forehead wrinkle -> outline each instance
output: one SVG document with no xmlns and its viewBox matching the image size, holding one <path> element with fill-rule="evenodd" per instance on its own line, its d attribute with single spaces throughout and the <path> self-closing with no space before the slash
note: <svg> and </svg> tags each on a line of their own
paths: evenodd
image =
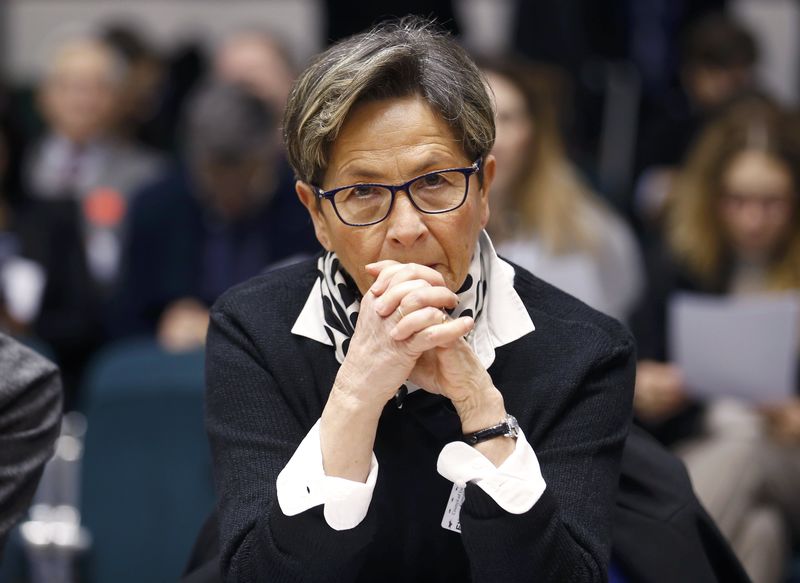
<svg viewBox="0 0 800 583">
<path fill-rule="evenodd" d="M 367 180 L 397 182 L 402 182 L 429 170 L 442 169 L 460 165 L 462 156 L 445 144 L 437 143 L 429 143 L 350 150 L 342 154 L 346 161 L 331 167 L 336 173 L 331 177 L 337 180 Z"/>
<path fill-rule="evenodd" d="M 454 135 L 451 128 L 432 107 L 419 97 L 415 96 L 368 102 L 357 105 L 350 113 L 333 145 L 325 178 L 332 180 L 353 180 L 347 176 L 358 176 L 358 171 L 365 177 L 383 177 L 382 181 L 413 177 L 414 172 L 426 158 L 435 157 L 441 158 L 442 167 L 450 166 L 464 157 L 460 141 Z"/>
</svg>

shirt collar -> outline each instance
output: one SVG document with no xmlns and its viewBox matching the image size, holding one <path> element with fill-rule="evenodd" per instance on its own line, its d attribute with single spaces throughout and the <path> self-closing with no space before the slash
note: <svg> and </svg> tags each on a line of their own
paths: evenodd
<svg viewBox="0 0 800 583">
<path fill-rule="evenodd" d="M 526 308 L 513 286 L 515 272 L 513 267 L 497 255 L 487 233 L 484 230 L 481 234 L 481 248 L 485 250 L 487 260 L 487 297 L 483 316 L 479 320 L 473 333 L 477 340 L 472 343 L 481 362 L 487 369 L 494 360 L 494 350 L 512 342 L 536 329 Z M 305 337 L 330 346 L 334 346 L 326 332 L 323 323 L 323 309 L 319 278 L 317 278 L 302 309 L 291 330 L 293 334 Z"/>
</svg>

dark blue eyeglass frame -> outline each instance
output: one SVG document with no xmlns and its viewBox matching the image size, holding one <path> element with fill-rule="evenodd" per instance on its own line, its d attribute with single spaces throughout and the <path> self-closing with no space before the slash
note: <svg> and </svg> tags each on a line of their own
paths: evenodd
<svg viewBox="0 0 800 583">
<path fill-rule="evenodd" d="M 415 209 L 424 214 L 442 214 L 453 211 L 463 206 L 469 191 L 469 178 L 481 170 L 483 158 L 479 157 L 471 166 L 467 167 L 450 168 L 433 171 L 417 176 L 400 185 L 392 185 L 377 183 L 360 183 L 339 187 L 326 191 L 316 185 L 310 185 L 319 199 L 329 199 L 338 218 L 346 225 L 356 227 L 373 225 L 381 222 L 387 218 L 391 212 L 398 192 L 405 192 Z M 450 172 L 457 172 L 465 175 L 465 191 L 460 203 L 453 207 L 445 210 L 431 211 L 422 209 L 416 202 L 409 190 L 410 186 L 417 181 L 427 177 Z M 366 223 L 350 223 L 342 217 L 336 205 L 334 198 L 337 193 L 355 187 L 381 187 L 391 191 L 391 199 L 386 214 L 379 219 Z"/>
</svg>

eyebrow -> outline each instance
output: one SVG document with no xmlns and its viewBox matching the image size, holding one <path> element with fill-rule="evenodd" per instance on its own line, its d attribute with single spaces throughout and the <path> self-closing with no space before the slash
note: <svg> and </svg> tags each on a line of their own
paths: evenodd
<svg viewBox="0 0 800 583">
<path fill-rule="evenodd" d="M 355 166 L 351 171 L 349 168 L 345 175 L 348 184 L 355 183 L 352 181 L 375 182 L 379 182 L 383 173 L 371 168 Z M 439 156 L 432 156 L 425 159 L 419 164 L 414 167 L 409 179 L 429 172 L 459 167 L 457 163 L 449 165 L 443 165 L 439 163 L 441 159 Z"/>
</svg>

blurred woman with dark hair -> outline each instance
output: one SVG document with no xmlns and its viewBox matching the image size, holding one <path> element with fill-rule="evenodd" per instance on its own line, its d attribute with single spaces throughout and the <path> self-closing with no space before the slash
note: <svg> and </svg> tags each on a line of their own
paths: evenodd
<svg viewBox="0 0 800 583">
<path fill-rule="evenodd" d="M 494 95 L 497 121 L 497 136 L 493 152 L 499 161 L 496 181 L 492 216 L 488 227 L 499 253 L 599 310 L 622 320 L 626 320 L 639 296 L 642 282 L 641 262 L 636 242 L 630 229 L 590 187 L 567 157 L 559 129 L 557 103 L 564 100 L 559 79 L 553 70 L 517 59 L 485 61 L 482 67 Z"/>
<path fill-rule="evenodd" d="M 738 297 L 765 292 L 800 290 L 800 206 L 797 199 L 800 182 L 800 131 L 797 119 L 762 97 L 750 97 L 733 105 L 701 134 L 673 188 L 667 220 L 667 249 L 654 258 L 646 300 L 634 321 L 639 344 L 639 357 L 634 406 L 639 420 L 685 460 L 697 493 L 729 539 L 755 581 L 780 581 L 785 534 L 779 511 L 783 511 L 795 533 L 800 531 L 800 504 L 796 495 L 800 481 L 800 402 L 797 397 L 779 407 L 758 411 L 726 400 L 702 404 L 688 398 L 679 367 L 669 361 L 667 350 L 667 304 L 675 292 L 686 291 Z"/>
</svg>

